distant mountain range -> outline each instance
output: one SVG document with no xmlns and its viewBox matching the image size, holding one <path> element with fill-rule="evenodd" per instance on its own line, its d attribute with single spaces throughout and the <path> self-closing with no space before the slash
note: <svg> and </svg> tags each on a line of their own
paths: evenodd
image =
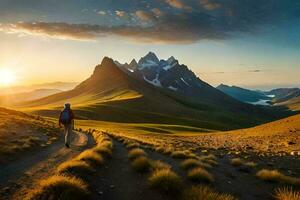
<svg viewBox="0 0 300 200">
<path fill-rule="evenodd" d="M 38 99 L 51 95 L 62 92 L 62 90 L 54 89 L 37 89 L 32 91 L 26 92 L 13 93 L 5 94 L 0 95 L 0 105 L 3 106 L 9 106 L 17 104 L 21 102 L 30 101 Z"/>
<path fill-rule="evenodd" d="M 291 109 L 292 110 L 300 110 L 300 89 L 298 88 L 282 88 L 276 89 L 269 91 L 257 91 L 246 89 L 240 87 L 221 84 L 216 88 L 218 89 L 226 94 L 231 96 L 243 102 L 244 102 L 257 105 L 266 105 L 285 106 Z"/>
<path fill-rule="evenodd" d="M 35 113 L 51 116 L 56 116 L 65 102 L 71 102 L 78 117 L 82 119 L 90 119 L 120 122 L 149 123 L 159 123 L 191 125 L 211 129 L 225 130 L 251 126 L 283 117 L 289 114 L 277 109 L 270 109 L 266 107 L 255 106 L 241 102 L 211 86 L 200 79 L 186 66 L 180 63 L 173 56 L 166 60 L 159 59 L 154 53 L 150 52 L 138 61 L 133 60 L 128 64 L 122 64 L 107 57 L 102 60 L 101 64 L 97 65 L 92 75 L 73 89 L 33 101 L 20 104 L 19 107 Z"/>
<path fill-rule="evenodd" d="M 0 91 L 0 106 L 11 106 L 20 103 L 20 102 L 31 101 L 45 97 L 51 95 L 64 91 L 66 91 L 74 88 L 78 83 L 72 82 L 51 82 L 49 83 L 37 84 L 26 86 L 17 86 L 6 88 L 1 88 Z"/>
<path fill-rule="evenodd" d="M 16 86 L 5 88 L 0 88 L 0 94 L 3 95 L 10 94 L 23 93 L 27 93 L 32 92 L 36 90 L 56 90 L 65 91 L 73 89 L 77 84 L 78 86 L 78 82 L 48 82 L 50 83 L 32 84 L 34 85 L 22 86 Z"/>
</svg>

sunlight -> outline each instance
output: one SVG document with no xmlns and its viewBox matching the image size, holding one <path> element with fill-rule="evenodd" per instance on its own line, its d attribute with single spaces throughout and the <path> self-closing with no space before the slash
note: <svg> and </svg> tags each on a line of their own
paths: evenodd
<svg viewBox="0 0 300 200">
<path fill-rule="evenodd" d="M 3 86 L 9 86 L 14 83 L 15 79 L 16 81 L 15 73 L 12 71 L 8 69 L 0 69 L 0 85 Z"/>
</svg>

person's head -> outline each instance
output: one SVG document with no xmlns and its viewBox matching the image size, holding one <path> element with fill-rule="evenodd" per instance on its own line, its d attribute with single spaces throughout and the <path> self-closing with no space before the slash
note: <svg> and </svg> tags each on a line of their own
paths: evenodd
<svg viewBox="0 0 300 200">
<path fill-rule="evenodd" d="M 65 103 L 64 108 L 66 109 L 70 109 L 71 108 L 71 104 L 69 103 Z"/>
</svg>

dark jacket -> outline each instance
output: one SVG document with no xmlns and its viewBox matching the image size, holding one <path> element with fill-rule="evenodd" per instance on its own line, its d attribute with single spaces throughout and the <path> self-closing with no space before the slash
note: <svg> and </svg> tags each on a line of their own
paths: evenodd
<svg viewBox="0 0 300 200">
<path fill-rule="evenodd" d="M 59 118 L 59 124 L 71 124 L 75 118 L 74 111 L 73 113 L 72 109 L 63 109 L 65 110 L 61 111 Z M 64 111 L 68 111 L 70 116 L 70 118 L 68 122 L 63 122 L 62 119 L 62 114 Z"/>
</svg>

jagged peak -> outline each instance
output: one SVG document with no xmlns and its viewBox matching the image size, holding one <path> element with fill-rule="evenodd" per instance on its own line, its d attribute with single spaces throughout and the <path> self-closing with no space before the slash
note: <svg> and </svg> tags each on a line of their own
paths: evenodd
<svg viewBox="0 0 300 200">
<path fill-rule="evenodd" d="M 107 57 L 105 56 L 102 60 L 101 65 L 109 64 L 114 63 L 113 59 L 109 57 Z"/>
<path fill-rule="evenodd" d="M 134 59 L 130 62 L 129 66 L 134 67 L 132 68 L 137 68 L 138 66 L 138 64 L 136 60 Z"/>
<path fill-rule="evenodd" d="M 101 64 L 99 64 L 95 67 L 94 74 L 94 75 L 98 73 L 101 68 L 106 67 L 117 67 L 117 65 L 115 61 L 111 58 L 107 57 L 104 57 L 101 62 Z"/>
<path fill-rule="evenodd" d="M 154 53 L 150 51 L 150 52 L 140 59 L 138 63 L 140 65 L 144 63 L 145 62 L 152 61 L 154 63 L 158 64 L 159 62 L 159 60 L 155 53 Z"/>
</svg>

